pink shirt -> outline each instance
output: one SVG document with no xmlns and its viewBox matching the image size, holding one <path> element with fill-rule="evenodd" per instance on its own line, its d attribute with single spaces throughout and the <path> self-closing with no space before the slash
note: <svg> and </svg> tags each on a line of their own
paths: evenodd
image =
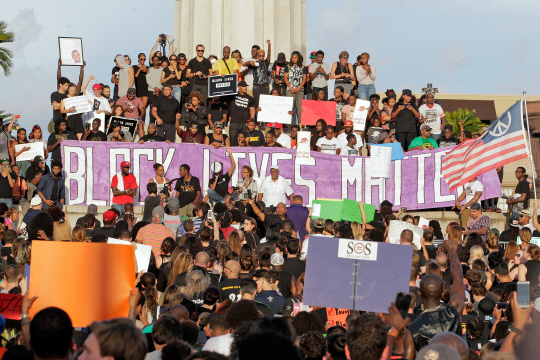
<svg viewBox="0 0 540 360">
<path fill-rule="evenodd" d="M 136 119 L 141 118 L 139 111 L 139 108 L 143 108 L 143 104 L 141 99 L 136 97 L 132 100 L 130 101 L 127 97 L 127 95 L 126 95 L 117 100 L 116 104 L 121 106 L 124 107 L 129 107 L 131 104 L 133 107 L 133 111 L 129 112 L 127 110 L 124 114 L 124 117 L 132 119 Z"/>
</svg>

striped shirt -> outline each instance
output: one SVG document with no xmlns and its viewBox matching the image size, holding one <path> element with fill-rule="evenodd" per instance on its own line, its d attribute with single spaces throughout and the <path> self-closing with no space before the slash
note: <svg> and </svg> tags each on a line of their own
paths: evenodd
<svg viewBox="0 0 540 360">
<path fill-rule="evenodd" d="M 482 228 L 480 227 L 485 227 L 489 230 L 491 227 L 491 221 L 489 217 L 485 215 L 483 215 L 478 218 L 474 220 L 471 216 L 469 219 L 466 226 L 468 230 L 479 230 Z M 487 233 L 483 235 L 480 235 L 483 241 L 486 242 L 488 233 Z"/>
<path fill-rule="evenodd" d="M 152 246 L 152 251 L 156 257 L 160 255 L 161 251 L 161 244 L 165 238 L 170 237 L 174 239 L 174 235 L 172 231 L 163 224 L 150 224 L 145 226 L 140 229 L 137 235 L 136 240 L 142 241 L 143 244 Z"/>
</svg>

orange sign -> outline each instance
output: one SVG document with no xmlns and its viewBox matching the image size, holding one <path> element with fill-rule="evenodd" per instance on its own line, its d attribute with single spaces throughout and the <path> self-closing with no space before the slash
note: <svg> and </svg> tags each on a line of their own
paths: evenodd
<svg viewBox="0 0 540 360">
<path fill-rule="evenodd" d="M 39 296 L 30 309 L 31 318 L 39 311 L 47 307 L 58 307 L 67 312 L 71 319 L 74 327 L 86 327 L 94 321 L 100 321 L 120 317 L 127 317 L 129 309 L 129 294 L 134 285 L 136 271 L 134 255 L 134 250 L 131 246 L 90 243 L 43 241 L 34 241 L 32 245 L 31 264 L 31 273 L 32 285 L 29 291 L 29 297 Z"/>
<path fill-rule="evenodd" d="M 333 308 L 326 308 L 327 314 L 327 320 L 331 322 L 332 326 L 341 326 L 345 328 L 347 328 L 346 323 L 346 319 L 349 314 L 352 313 L 352 310 Z"/>
</svg>

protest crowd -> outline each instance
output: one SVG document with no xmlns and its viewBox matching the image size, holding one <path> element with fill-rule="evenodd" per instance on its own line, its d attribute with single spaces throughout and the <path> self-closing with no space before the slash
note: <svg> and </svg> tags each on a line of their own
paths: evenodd
<svg viewBox="0 0 540 360">
<path fill-rule="evenodd" d="M 85 78 L 82 65 L 77 85 L 61 75 L 61 60 L 58 67 L 58 88 L 51 96 L 53 130 L 47 138 L 38 124 L 28 132 L 21 128 L 11 137 L 14 120 L 2 130 L 0 190 L 1 286 L 3 294 L 21 295 L 20 319 L 0 319 L 4 340 L 1 351 L 4 359 L 115 359 L 119 360 L 242 359 L 364 360 L 393 359 L 533 359 L 540 334 L 540 248 L 533 241 L 540 229 L 531 180 L 523 167 L 517 167 L 515 195 L 506 200 L 509 208 L 507 229 L 492 228 L 490 214 L 500 213 L 496 199 L 481 199 L 485 186 L 475 178 L 468 182 L 454 205 L 461 219 L 442 229 L 438 220 L 431 220 L 423 229 L 418 247 L 411 230 L 402 230 L 398 243 L 413 248 L 408 289 L 406 304 L 388 303 L 386 313 L 347 309 L 338 322 L 326 308 L 303 303 L 309 245 L 313 237 L 389 242 L 390 222 L 397 220 L 419 227 L 421 221 L 384 199 L 371 219 L 366 216 L 366 204 L 357 202 L 362 221 L 335 221 L 317 216 L 281 175 L 279 165 L 271 165 L 270 175 L 257 183 L 249 166 L 240 168 L 241 180 L 231 178 L 236 164 L 230 147 L 270 147 L 297 148 L 297 131 L 311 131 L 310 151 L 353 156 L 369 153 L 369 144 L 399 143 L 404 152 L 457 145 L 475 136 L 461 127 L 458 140 L 431 88 L 418 101 L 407 88 L 399 95 L 389 89 L 382 100 L 375 90 L 376 70 L 365 52 L 352 64 L 346 51 L 326 64 L 324 51 L 313 51 L 306 59 L 296 50 L 288 58 L 280 52 L 274 60 L 270 40 L 263 46 L 254 46 L 247 58 L 225 46 L 222 57 L 208 56 L 203 45 L 196 46 L 197 56 L 189 61 L 184 54 L 175 52 L 168 36 L 169 56 L 156 50 L 161 37 L 148 55 L 140 52 L 134 65 L 128 55 L 117 55 L 110 79 Z M 151 247 L 148 269 L 133 273 L 132 290 L 124 296 L 130 307 L 123 317 L 90 323 L 76 328 L 62 306 L 44 308 L 30 317 L 31 309 L 41 294 L 33 293 L 30 276 L 32 243 L 44 241 L 106 243 L 112 239 Z M 155 176 L 137 182 L 130 161 L 123 161 L 111 182 L 112 205 L 101 214 L 95 204 L 87 204 L 87 213 L 71 225 L 65 213 L 66 193 L 61 147 L 62 141 L 157 142 L 175 143 L 179 139 L 183 142 L 226 148 L 232 163 L 213 165 L 206 193 L 200 179 L 190 173 L 189 159 L 184 159 L 175 184 L 165 177 L 163 164 L 154 164 Z M 293 97 L 290 124 L 258 122 L 262 95 Z M 304 100 L 336 102 L 335 119 L 319 119 L 309 126 L 302 122 Z M 238 94 L 209 97 L 208 76 L 238 75 Z M 353 117 L 358 100 L 370 101 L 363 129 L 354 130 Z M 42 143 L 44 155 L 21 161 L 17 160 L 29 147 L 16 151 L 15 145 Z M 63 103 L 76 96 L 85 96 L 93 109 L 82 114 Z M 134 198 L 140 186 L 147 189 L 142 219 L 135 216 Z M 529 282 L 527 306 L 518 303 L 518 282 Z M 85 281 L 104 281 L 89 274 Z M 335 89 L 329 89 L 328 81 L 335 79 Z M 109 306 L 95 298 L 101 308 Z"/>
</svg>

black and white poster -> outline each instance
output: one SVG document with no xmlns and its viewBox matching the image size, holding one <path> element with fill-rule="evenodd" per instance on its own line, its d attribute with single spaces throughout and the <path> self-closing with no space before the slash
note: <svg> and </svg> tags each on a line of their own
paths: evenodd
<svg viewBox="0 0 540 360">
<path fill-rule="evenodd" d="M 233 95 L 237 94 L 238 90 L 237 84 L 238 84 L 238 74 L 231 74 L 223 76 L 220 75 L 216 76 L 212 76 L 208 78 L 208 97 L 212 97 L 229 95 Z"/>
<path fill-rule="evenodd" d="M 131 119 L 129 118 L 112 116 L 109 121 L 109 125 L 115 122 L 118 122 L 121 127 L 122 131 L 127 132 L 128 132 L 134 140 L 135 137 L 135 133 L 137 129 L 138 120 L 136 119 Z M 108 127 L 106 134 L 108 135 L 109 134 L 113 132 L 113 131 L 112 127 Z"/>
<path fill-rule="evenodd" d="M 62 62 L 62 66 L 82 66 L 84 62 L 83 53 L 82 38 L 77 38 L 59 37 L 59 47 L 60 57 Z"/>
</svg>

